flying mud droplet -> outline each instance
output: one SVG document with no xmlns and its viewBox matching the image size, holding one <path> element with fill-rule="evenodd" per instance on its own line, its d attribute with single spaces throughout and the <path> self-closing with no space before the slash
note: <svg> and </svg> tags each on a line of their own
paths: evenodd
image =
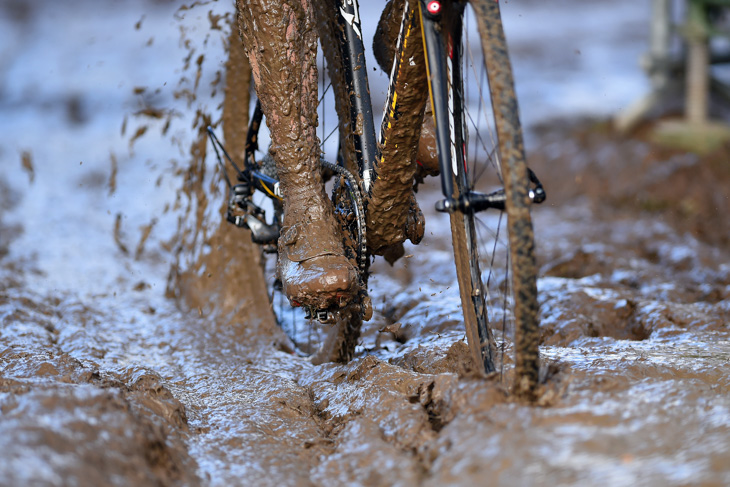
<svg viewBox="0 0 730 487">
<path fill-rule="evenodd" d="M 35 175 L 34 168 L 32 162 L 31 153 L 28 151 L 23 151 L 21 155 L 21 161 L 22 167 L 28 174 L 30 183 L 34 183 Z"/>
<path fill-rule="evenodd" d="M 208 13 L 208 18 L 210 22 L 210 30 L 223 30 L 220 22 L 226 18 L 228 14 L 214 14 L 211 9 Z"/>
<path fill-rule="evenodd" d="M 124 244 L 122 240 L 123 236 L 121 226 L 122 228 L 122 220 L 123 216 L 121 213 L 117 213 L 116 216 L 114 230 L 114 240 L 118 247 L 121 252 L 126 255 L 129 253 L 128 248 Z"/>
<path fill-rule="evenodd" d="M 142 233 L 139 241 L 135 251 L 135 260 L 139 260 L 143 254 L 145 245 L 153 229 L 157 222 L 157 218 L 153 218 L 151 222 L 147 225 L 140 227 Z"/>
<path fill-rule="evenodd" d="M 148 128 L 148 126 L 144 125 L 146 126 L 139 127 L 136 131 L 134 135 L 132 137 L 129 142 L 129 148 L 131 151 L 137 139 L 141 138 L 146 132 Z"/>
<path fill-rule="evenodd" d="M 113 195 L 116 190 L 117 185 L 116 180 L 118 170 L 117 159 L 114 153 L 111 153 L 110 157 L 111 167 L 111 171 L 108 184 L 109 188 L 109 196 Z"/>
</svg>

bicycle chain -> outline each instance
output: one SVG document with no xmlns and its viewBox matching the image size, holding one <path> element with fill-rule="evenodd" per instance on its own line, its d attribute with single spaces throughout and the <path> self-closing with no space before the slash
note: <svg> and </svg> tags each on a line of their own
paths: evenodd
<svg viewBox="0 0 730 487">
<path fill-rule="evenodd" d="M 361 274 L 364 275 L 367 269 L 367 246 L 364 204 L 359 185 L 353 174 L 343 167 L 323 160 L 321 162 L 323 167 L 332 171 L 345 178 L 349 187 L 347 189 L 351 191 L 356 208 L 356 213 L 358 232 L 357 241 L 358 245 L 357 252 L 357 261 Z"/>
</svg>

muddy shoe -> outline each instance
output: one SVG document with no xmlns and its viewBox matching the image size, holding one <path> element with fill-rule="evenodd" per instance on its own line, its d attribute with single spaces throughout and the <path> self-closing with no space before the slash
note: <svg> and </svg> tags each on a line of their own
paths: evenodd
<svg viewBox="0 0 730 487">
<path fill-rule="evenodd" d="M 282 284 L 283 291 L 293 306 L 302 306 L 315 310 L 327 309 L 333 307 L 341 307 L 350 302 L 358 291 L 358 272 L 344 255 L 342 244 L 332 232 L 322 231 L 330 226 L 318 221 L 309 221 L 282 228 L 279 244 L 279 254 L 277 271 Z"/>
</svg>

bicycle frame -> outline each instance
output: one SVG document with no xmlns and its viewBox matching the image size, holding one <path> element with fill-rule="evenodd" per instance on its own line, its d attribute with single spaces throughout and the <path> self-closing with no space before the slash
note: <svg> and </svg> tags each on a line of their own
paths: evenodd
<svg viewBox="0 0 730 487">
<path fill-rule="evenodd" d="M 404 68 L 403 60 L 415 64 L 417 69 L 426 70 L 430 101 L 436 124 L 437 142 L 443 199 L 436 204 L 436 209 L 443 212 L 466 211 L 482 211 L 489 208 L 504 209 L 504 195 L 502 191 L 489 194 L 472 193 L 455 198 L 453 176 L 458 174 L 456 164 L 461 163 L 466 164 L 464 148 L 458 145 L 456 140 L 465 140 L 465 134 L 455 134 L 455 118 L 464 116 L 460 113 L 460 104 L 455 102 L 452 92 L 449 88 L 450 79 L 460 79 L 459 73 L 455 73 L 460 65 L 461 22 L 464 6 L 461 2 L 447 0 L 455 19 L 451 35 L 451 46 L 444 46 L 439 24 L 443 9 L 442 3 L 437 0 L 417 0 L 417 9 L 413 9 L 411 2 L 406 1 L 396 48 L 396 54 L 390 75 L 388 94 L 379 136 L 379 144 L 375 144 L 375 133 L 358 5 L 356 0 L 341 0 L 341 6 L 337 17 L 340 29 L 340 53 L 343 60 L 347 89 L 351 100 L 350 121 L 352 127 L 358 127 L 354 134 L 356 159 L 364 193 L 370 195 L 379 164 L 388 163 L 384 153 L 389 146 L 389 136 L 398 120 L 399 109 L 397 87 L 398 78 Z M 423 50 L 419 59 L 409 56 L 402 52 L 415 35 L 412 28 L 415 22 L 419 24 Z M 443 56 L 447 48 L 451 50 L 449 57 Z M 538 182 L 531 173 L 531 180 L 539 186 Z"/>
<path fill-rule="evenodd" d="M 445 109 L 449 103 L 445 68 L 439 60 L 444 49 L 437 31 L 438 13 L 423 13 L 431 12 L 425 0 L 418 0 L 418 12 L 412 12 L 410 2 L 406 1 L 396 51 L 396 55 L 390 75 L 389 89 L 379 138 L 380 144 L 375 144 L 375 133 L 367 75 L 367 69 L 357 0 L 343 0 L 338 17 L 342 34 L 341 39 L 343 47 L 341 51 L 346 77 L 347 89 L 352 99 L 350 117 L 353 128 L 362 125 L 362 131 L 356 131 L 354 136 L 358 166 L 364 192 L 370 193 L 378 162 L 384 162 L 381 148 L 388 146 L 387 132 L 393 123 L 397 123 L 397 105 L 396 80 L 400 70 L 398 55 L 411 36 L 410 25 L 416 15 L 421 27 L 421 32 L 425 40 L 423 45 L 429 59 L 425 68 L 432 65 L 435 73 L 428 72 L 430 97 L 436 119 L 445 120 Z M 438 143 L 442 190 L 447 201 L 453 201 L 452 169 L 456 163 L 455 144 L 453 134 L 439 128 L 437 123 Z M 441 4 L 431 0 L 430 4 Z M 424 60 L 413 60 L 419 64 Z M 448 208 L 456 207 L 453 202 Z M 450 127 L 453 131 L 453 118 Z"/>
<path fill-rule="evenodd" d="M 465 141 L 465 134 L 455 134 L 455 119 L 462 116 L 459 103 L 455 103 L 453 91 L 448 89 L 452 80 L 459 80 L 460 53 L 461 19 L 464 6 L 462 2 L 446 0 L 455 19 L 450 38 L 450 46 L 444 46 L 439 24 L 443 8 L 440 0 L 417 0 L 417 10 L 406 0 L 396 48 L 396 54 L 390 75 L 388 94 L 380 130 L 379 144 L 376 140 L 359 9 L 357 0 L 341 0 L 336 17 L 339 35 L 339 44 L 347 92 L 350 96 L 350 126 L 356 128 L 353 133 L 355 156 L 363 194 L 370 195 L 379 164 L 386 164 L 390 137 L 399 121 L 398 80 L 401 71 L 411 66 L 427 72 L 429 97 L 435 120 L 441 184 L 444 199 L 437 202 L 436 209 L 443 212 L 465 211 L 482 211 L 489 208 L 505 210 L 504 194 L 502 190 L 489 194 L 471 193 L 454 198 L 454 176 L 458 175 L 457 164 L 466 164 L 464 146 L 456 141 Z M 245 172 L 236 167 L 240 180 L 274 199 L 281 199 L 277 180 L 257 172 L 249 156 L 258 149 L 257 136 L 263 114 L 258 103 L 247 134 Z M 420 58 L 406 55 L 405 49 L 415 36 L 415 22 L 419 25 L 423 48 Z M 530 172 L 530 181 L 537 186 L 530 195 L 536 203 L 545 198 L 542 188 L 534 174 Z M 456 85 L 457 96 L 462 96 L 461 87 Z M 450 56 L 443 56 L 448 48 Z"/>
<path fill-rule="evenodd" d="M 355 150 L 360 175 L 365 193 L 370 191 L 373 175 L 374 162 L 379 158 L 379 151 L 376 143 L 373 117 L 373 113 L 366 67 L 365 52 L 360 21 L 358 0 L 343 0 L 338 15 L 336 16 L 340 34 L 340 41 L 339 45 L 343 47 L 340 52 L 345 68 L 345 81 L 350 98 L 350 118 L 351 126 L 360 128 L 355 133 Z"/>
</svg>

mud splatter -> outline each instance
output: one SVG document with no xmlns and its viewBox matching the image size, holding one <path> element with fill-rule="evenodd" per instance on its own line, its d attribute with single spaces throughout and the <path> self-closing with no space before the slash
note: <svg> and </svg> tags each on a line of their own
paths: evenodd
<svg viewBox="0 0 730 487">
<path fill-rule="evenodd" d="M 152 231 L 157 223 L 157 219 L 153 219 L 149 224 L 140 227 L 141 235 L 136 248 L 134 256 L 136 260 L 140 259 L 144 251 L 146 243 Z"/>
<path fill-rule="evenodd" d="M 118 165 L 116 156 L 113 152 L 110 156 L 111 169 L 108 184 L 109 190 L 108 194 L 109 196 L 113 195 L 116 190 L 117 182 Z"/>
<path fill-rule="evenodd" d="M 130 151 L 133 148 L 135 141 L 142 137 L 147 131 L 149 127 L 145 125 L 140 127 L 135 131 L 134 135 L 130 138 L 129 143 L 129 147 Z"/>
<path fill-rule="evenodd" d="M 32 157 L 30 151 L 23 151 L 21 155 L 21 164 L 23 169 L 27 172 L 30 183 L 34 183 L 33 182 L 35 178 L 35 173 L 32 161 Z"/>
<path fill-rule="evenodd" d="M 114 240 L 119 250 L 124 254 L 130 253 L 123 241 L 124 237 L 122 229 L 123 215 L 122 213 L 117 213 L 115 217 L 114 232 Z"/>
</svg>

